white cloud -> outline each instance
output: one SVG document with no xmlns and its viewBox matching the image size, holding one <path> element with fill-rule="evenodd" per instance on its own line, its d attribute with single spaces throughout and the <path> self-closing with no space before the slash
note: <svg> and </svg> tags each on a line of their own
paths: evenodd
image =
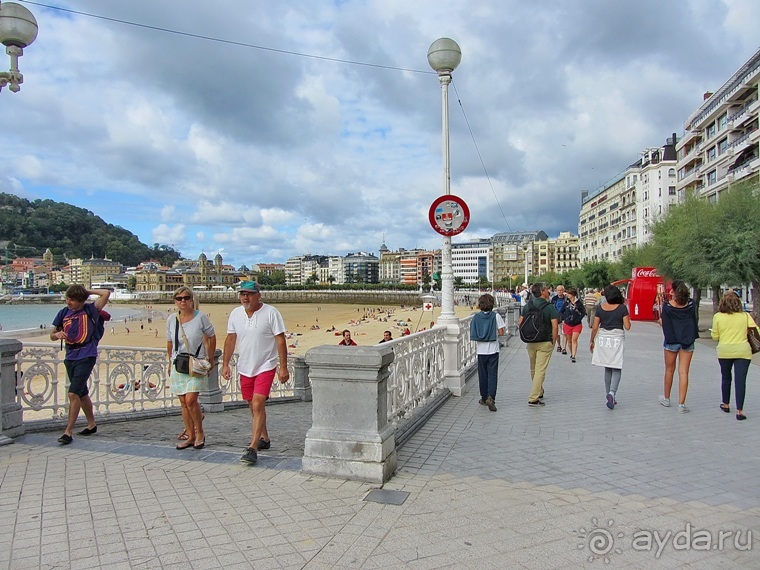
<svg viewBox="0 0 760 570">
<path fill-rule="evenodd" d="M 337 2 L 255 3 L 231 0 L 224 7 L 171 0 L 106 3 L 95 0 L 61 0 L 60 6 L 113 18 L 281 50 L 277 52 L 197 39 L 30 5 L 41 31 L 20 62 L 25 81 L 19 94 L 1 93 L 5 138 L 0 149 L 0 189 L 22 195 L 65 201 L 91 210 L 109 222 L 134 231 L 143 242 L 173 245 L 189 257 L 223 248 L 225 260 L 235 265 L 274 262 L 302 253 L 344 254 L 350 251 L 376 251 L 384 237 L 390 248 L 439 247 L 441 241 L 426 222 L 429 204 L 442 193 L 441 89 L 425 58 L 434 39 L 446 35 L 458 41 L 464 54 L 450 90 L 451 190 L 469 202 L 473 219 L 463 239 L 507 230 L 542 229 L 551 235 L 576 228 L 580 191 L 594 188 L 636 160 L 642 149 L 663 144 L 701 102 L 702 91 L 719 87 L 756 49 L 760 4 L 752 0 L 615 3 L 599 0 L 540 3 L 487 0 L 473 4 L 448 0 Z M 409 71 L 351 64 L 347 61 L 403 68 Z M 284 51 L 333 58 L 301 57 Z"/>
</svg>

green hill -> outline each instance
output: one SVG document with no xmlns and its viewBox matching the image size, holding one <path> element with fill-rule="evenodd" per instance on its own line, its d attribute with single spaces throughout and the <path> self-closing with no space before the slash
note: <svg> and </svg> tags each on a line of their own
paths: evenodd
<svg viewBox="0 0 760 570">
<path fill-rule="evenodd" d="M 64 265 L 67 258 L 108 258 L 130 267 L 149 259 L 155 259 L 169 266 L 180 257 L 180 253 L 168 246 L 156 244 L 150 247 L 140 242 L 136 235 L 125 229 L 108 223 L 88 210 L 52 200 L 38 200 L 30 201 L 10 194 L 0 193 L 0 242 L 10 242 L 7 251 L 9 258 L 20 257 L 39 257 L 49 248 L 54 255 L 56 264 Z M 5 259 L 5 249 L 0 249 L 0 256 Z"/>
</svg>

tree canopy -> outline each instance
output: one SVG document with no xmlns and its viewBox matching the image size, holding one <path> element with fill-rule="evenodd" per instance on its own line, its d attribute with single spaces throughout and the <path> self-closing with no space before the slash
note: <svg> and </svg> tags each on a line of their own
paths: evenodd
<svg viewBox="0 0 760 570">
<path fill-rule="evenodd" d="M 0 193 L 0 240 L 23 246 L 17 253 L 13 247 L 9 248 L 9 256 L 41 256 L 49 247 L 57 264 L 64 264 L 66 259 L 79 258 L 108 258 L 131 267 L 150 258 L 168 266 L 181 257 L 180 253 L 169 246 L 154 244 L 152 248 L 140 242 L 137 236 L 125 229 L 108 223 L 88 210 L 48 199 L 31 201 L 6 193 Z"/>
</svg>

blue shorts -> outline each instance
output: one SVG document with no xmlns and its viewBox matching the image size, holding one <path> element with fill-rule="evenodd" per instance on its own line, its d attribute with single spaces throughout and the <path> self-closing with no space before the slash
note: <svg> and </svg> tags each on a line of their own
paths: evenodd
<svg viewBox="0 0 760 570">
<path fill-rule="evenodd" d="M 684 348 L 680 343 L 675 343 L 671 344 L 665 343 L 663 345 L 665 351 L 674 352 L 678 352 L 682 350 L 689 352 L 693 352 L 695 345 L 694 343 Z"/>
<path fill-rule="evenodd" d="M 64 360 L 64 364 L 66 369 L 69 380 L 69 387 L 68 392 L 81 397 L 87 396 L 89 393 L 87 382 L 96 362 L 96 357 L 89 357 L 78 360 Z"/>
</svg>

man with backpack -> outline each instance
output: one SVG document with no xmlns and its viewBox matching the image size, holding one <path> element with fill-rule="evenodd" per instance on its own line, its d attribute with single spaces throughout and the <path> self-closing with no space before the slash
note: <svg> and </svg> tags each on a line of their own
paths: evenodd
<svg viewBox="0 0 760 570">
<path fill-rule="evenodd" d="M 51 340 L 61 340 L 66 349 L 64 362 L 69 382 L 68 396 L 69 402 L 68 422 L 63 435 L 57 441 L 65 446 L 73 441 L 72 432 L 80 410 L 84 412 L 88 426 L 77 434 L 87 436 L 97 432 L 87 381 L 96 363 L 99 342 L 104 330 L 100 313 L 108 301 L 111 291 L 106 289 L 87 290 L 83 285 L 70 285 L 65 294 L 66 307 L 60 310 L 53 321 L 53 329 L 50 335 Z M 90 295 L 97 295 L 97 299 L 91 304 L 86 302 Z"/>
<path fill-rule="evenodd" d="M 544 394 L 543 386 L 547 368 L 553 353 L 553 347 L 558 338 L 558 331 L 559 315 L 554 305 L 549 302 L 549 291 L 545 284 L 536 283 L 531 286 L 531 291 L 533 298 L 522 310 L 518 325 L 520 336 L 525 343 L 529 355 L 532 385 L 528 405 L 532 407 L 544 406 L 543 398 Z"/>
</svg>

